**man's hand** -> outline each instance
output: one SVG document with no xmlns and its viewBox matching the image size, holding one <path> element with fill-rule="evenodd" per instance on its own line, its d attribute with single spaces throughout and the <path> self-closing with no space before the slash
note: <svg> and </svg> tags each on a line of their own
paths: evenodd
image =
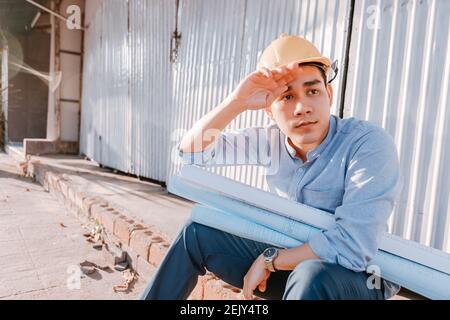
<svg viewBox="0 0 450 320">
<path fill-rule="evenodd" d="M 270 276 L 270 271 L 266 269 L 265 264 L 261 256 L 259 256 L 254 262 L 249 270 L 245 276 L 244 279 L 243 293 L 246 300 L 253 300 L 253 291 L 259 286 L 259 291 L 263 292 L 266 290 L 267 280 Z"/>
<path fill-rule="evenodd" d="M 240 104 L 244 106 L 246 110 L 255 110 L 267 108 L 273 103 L 277 97 L 287 90 L 287 83 L 294 79 L 291 74 L 292 70 L 286 67 L 282 67 L 271 71 L 270 69 L 263 68 L 252 73 L 242 80 L 235 90 L 231 94 L 232 99 L 240 102 Z"/>
<path fill-rule="evenodd" d="M 293 73 L 297 67 L 294 65 L 276 69 L 271 71 L 267 69 L 262 69 L 252 73 L 242 80 L 236 89 L 220 104 L 201 118 L 186 134 L 180 143 L 180 150 L 183 152 L 201 152 L 214 142 L 227 125 L 240 114 L 245 111 L 251 109 L 255 110 L 270 107 L 273 101 L 283 93 L 287 88 L 286 84 L 294 79 Z"/>
<path fill-rule="evenodd" d="M 286 249 L 280 249 L 276 258 L 273 262 L 274 266 L 277 271 L 292 271 L 297 265 L 306 260 L 315 259 L 321 259 L 310 248 L 309 244 L 306 243 L 297 247 Z M 253 298 L 253 291 L 258 287 L 261 292 L 265 292 L 268 278 L 270 277 L 271 272 L 266 269 L 263 257 L 260 255 L 254 262 L 244 278 L 243 292 L 245 299 L 249 300 Z"/>
</svg>

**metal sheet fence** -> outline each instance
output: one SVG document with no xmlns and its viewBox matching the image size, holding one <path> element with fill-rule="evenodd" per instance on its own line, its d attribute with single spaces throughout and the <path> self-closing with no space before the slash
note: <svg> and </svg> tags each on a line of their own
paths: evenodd
<svg viewBox="0 0 450 320">
<path fill-rule="evenodd" d="M 385 128 L 394 138 L 399 151 L 403 181 L 403 189 L 400 200 L 390 220 L 390 230 L 395 234 L 450 252 L 450 194 L 450 148 L 448 143 L 450 136 L 450 103 L 449 99 L 450 59 L 450 23 L 448 17 L 450 10 L 450 2 L 445 0 L 411 1 L 368 0 L 356 1 L 354 25 L 350 56 L 351 63 L 349 70 L 347 89 L 345 96 L 344 116 L 353 116 L 373 122 Z"/>
<path fill-rule="evenodd" d="M 86 33 L 81 134 L 81 152 L 103 164 L 127 172 L 164 182 L 179 169 L 176 146 L 183 133 L 197 120 L 226 97 L 244 76 L 255 69 L 257 60 L 263 49 L 282 32 L 302 35 L 313 41 L 324 54 L 339 62 L 340 70 L 346 55 L 346 45 L 351 30 L 350 62 L 345 94 L 344 116 L 354 116 L 374 122 L 383 127 L 395 138 L 399 151 L 404 182 L 402 197 L 390 221 L 390 229 L 394 233 L 446 251 L 450 250 L 449 192 L 450 188 L 449 174 L 450 152 L 448 147 L 449 129 L 450 28 L 449 23 L 450 2 L 445 0 L 364 0 L 360 1 L 294 0 L 273 1 L 265 0 L 232 0 L 225 2 L 217 0 L 184 0 L 178 1 L 148 0 L 110 0 L 102 2 L 92 19 Z M 215 170 L 219 173 L 265 190 L 266 184 L 259 168 L 249 166 Z M 229 129 L 267 125 L 270 121 L 262 111 L 244 113 L 229 125 Z M 334 84 L 335 98 L 332 113 L 338 114 L 344 86 L 342 71 Z M 182 35 L 176 42 L 174 30 Z M 349 15 L 354 2 L 354 16 Z"/>
</svg>

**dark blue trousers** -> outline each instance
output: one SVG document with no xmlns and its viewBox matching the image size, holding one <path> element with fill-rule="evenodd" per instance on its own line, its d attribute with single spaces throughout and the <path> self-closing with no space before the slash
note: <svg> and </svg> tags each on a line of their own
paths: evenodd
<svg viewBox="0 0 450 320">
<path fill-rule="evenodd" d="M 243 279 L 255 259 L 270 245 L 246 239 L 209 227 L 188 221 L 175 239 L 153 277 L 146 288 L 141 298 L 147 300 L 171 300 L 186 299 L 195 287 L 198 277 L 209 271 L 224 281 L 238 288 L 243 288 Z M 368 289 L 367 280 L 370 275 L 365 272 L 355 272 L 336 264 L 329 263 L 319 260 L 308 260 L 301 263 L 292 271 L 280 271 L 272 273 L 267 282 L 267 287 L 264 294 L 255 289 L 254 294 L 265 299 L 310 300 L 321 300 L 354 299 L 377 300 L 383 299 L 383 289 Z"/>
</svg>

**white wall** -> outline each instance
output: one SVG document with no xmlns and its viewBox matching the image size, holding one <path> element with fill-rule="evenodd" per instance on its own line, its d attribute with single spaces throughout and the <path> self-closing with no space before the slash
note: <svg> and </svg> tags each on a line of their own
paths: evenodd
<svg viewBox="0 0 450 320">
<path fill-rule="evenodd" d="M 79 120 L 81 100 L 81 78 L 82 48 L 83 30 L 69 29 L 66 21 L 58 20 L 60 33 L 59 50 L 57 54 L 59 57 L 60 70 L 62 73 L 62 78 L 59 90 L 60 121 L 60 139 L 63 141 L 78 141 L 79 131 Z M 60 6 L 60 13 L 64 16 L 68 16 L 72 13 L 67 13 L 67 7 L 71 5 L 76 5 L 80 7 L 82 14 L 84 11 L 84 0 L 63 0 Z"/>
</svg>

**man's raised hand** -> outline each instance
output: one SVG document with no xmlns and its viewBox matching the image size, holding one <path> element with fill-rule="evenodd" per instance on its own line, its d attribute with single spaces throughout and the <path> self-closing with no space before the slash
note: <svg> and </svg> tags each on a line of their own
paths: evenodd
<svg viewBox="0 0 450 320">
<path fill-rule="evenodd" d="M 266 68 L 262 68 L 250 74 L 242 80 L 232 94 L 233 99 L 237 100 L 244 106 L 246 110 L 255 110 L 268 108 L 275 100 L 280 95 L 287 90 L 287 83 L 293 80 L 293 76 L 291 74 L 292 70 L 284 67 L 271 70 Z"/>
</svg>

